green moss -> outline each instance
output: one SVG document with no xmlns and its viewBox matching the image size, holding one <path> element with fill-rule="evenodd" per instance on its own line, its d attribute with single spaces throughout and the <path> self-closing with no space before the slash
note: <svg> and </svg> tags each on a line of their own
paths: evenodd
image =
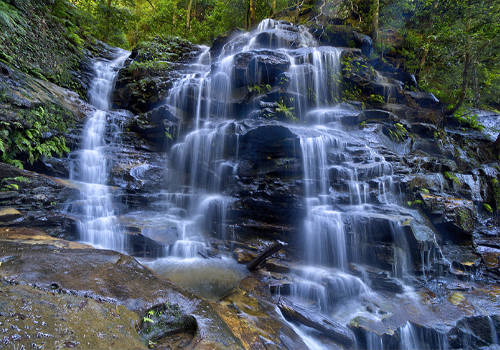
<svg viewBox="0 0 500 350">
<path fill-rule="evenodd" d="M 422 201 L 417 199 L 418 200 L 409 201 L 407 202 L 408 206 L 419 205 L 423 204 L 423 202 Z"/>
<path fill-rule="evenodd" d="M 45 2 L 32 0 L 15 1 L 15 7 L 0 1 L 0 25 L 2 29 L 0 33 L 0 48 L 1 46 L 0 60 L 20 70 L 37 78 L 50 81 L 58 85 L 73 89 L 85 96 L 81 86 L 75 82 L 70 70 L 79 70 L 79 63 L 83 58 L 85 47 L 91 45 L 80 24 L 83 19 L 76 9 L 63 0 L 54 0 L 50 6 L 46 6 Z"/>
<path fill-rule="evenodd" d="M 462 183 L 458 177 L 454 174 L 450 172 L 444 172 L 445 177 L 453 181 L 453 183 L 457 185 L 457 186 L 461 186 L 462 184 Z"/>
<path fill-rule="evenodd" d="M 143 322 L 141 324 L 139 333 L 144 342 L 148 345 L 161 338 L 167 334 L 185 331 L 193 331 L 196 327 L 196 322 L 194 318 L 181 312 L 180 307 L 176 304 L 171 305 L 168 301 L 163 304 L 157 305 L 147 311 L 143 318 Z"/>
<path fill-rule="evenodd" d="M 485 203 L 483 203 L 483 206 L 488 212 L 493 213 L 493 209 L 492 208 L 489 204 Z"/>
<path fill-rule="evenodd" d="M 57 105 L 50 105 L 46 106 L 38 106 L 17 115 L 15 119 L 0 122 L 0 157 L 1 161 L 23 168 L 23 162 L 27 161 L 32 165 L 40 156 L 49 157 L 56 155 L 60 156 L 64 153 L 69 152 L 64 135 L 74 123 L 72 115 Z"/>
</svg>

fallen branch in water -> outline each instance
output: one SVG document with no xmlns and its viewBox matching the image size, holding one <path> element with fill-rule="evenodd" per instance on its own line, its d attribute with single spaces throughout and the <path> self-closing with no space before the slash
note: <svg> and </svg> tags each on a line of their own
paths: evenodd
<svg viewBox="0 0 500 350">
<path fill-rule="evenodd" d="M 252 261 L 246 266 L 248 270 L 253 271 L 251 270 L 256 270 L 259 266 L 260 264 L 264 262 L 273 255 L 286 246 L 287 246 L 287 243 L 280 241 L 276 241 L 273 245 L 269 247 L 261 253 Z"/>
</svg>

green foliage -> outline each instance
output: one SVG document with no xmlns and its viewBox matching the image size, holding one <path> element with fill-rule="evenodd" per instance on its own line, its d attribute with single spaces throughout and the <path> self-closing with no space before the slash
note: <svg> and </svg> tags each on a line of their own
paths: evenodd
<svg viewBox="0 0 500 350">
<path fill-rule="evenodd" d="M 498 37 L 500 33 L 500 0 L 476 0 L 472 1 L 450 0 L 441 1 L 435 0 L 387 0 L 380 2 L 380 22 L 381 30 L 376 48 L 384 55 L 390 51 L 392 57 L 402 57 L 398 61 L 403 67 L 416 75 L 420 87 L 435 94 L 437 98 L 449 104 L 454 104 L 461 101 L 470 103 L 475 107 L 497 104 L 500 91 L 500 70 Z M 361 26 L 367 26 L 370 20 L 366 15 L 362 20 Z"/>
<path fill-rule="evenodd" d="M 416 200 L 410 201 L 407 202 L 408 207 L 409 206 L 418 205 L 424 204 L 423 203 L 421 200 L 417 199 Z"/>
<path fill-rule="evenodd" d="M 371 94 L 369 97 L 372 102 L 379 103 L 384 103 L 384 101 L 383 96 L 382 96 L 378 94 Z"/>
<path fill-rule="evenodd" d="M 138 69 L 142 69 L 147 70 L 158 73 L 161 72 L 165 72 L 169 70 L 171 66 L 169 62 L 163 61 L 159 61 L 157 59 L 146 61 L 143 62 L 135 61 L 126 68 L 131 72 L 132 72 Z"/>
<path fill-rule="evenodd" d="M 294 115 L 293 111 L 294 107 L 287 107 L 283 100 L 279 101 L 281 102 L 276 102 L 278 106 L 276 109 L 277 112 L 282 113 L 285 117 L 285 118 L 295 122 L 297 122 L 300 120 Z"/>
<path fill-rule="evenodd" d="M 62 154 L 69 151 L 64 138 L 63 133 L 67 131 L 68 126 L 73 123 L 63 110 L 54 105 L 47 106 L 39 106 L 27 111 L 16 120 L 0 122 L 0 157 L 1 161 L 23 168 L 23 161 L 27 161 L 32 165 L 40 156 L 49 157 L 55 155 L 62 156 Z"/>
<path fill-rule="evenodd" d="M 265 92 L 271 91 L 271 85 L 262 83 L 261 85 L 257 85 L 257 84 L 250 86 L 248 86 L 248 89 L 250 93 L 255 93 L 258 95 L 259 95 Z"/>
<path fill-rule="evenodd" d="M 489 204 L 485 203 L 483 203 L 483 206 L 488 212 L 493 213 L 493 209 L 492 208 Z"/>
<path fill-rule="evenodd" d="M 171 0 L 117 0 L 78 0 L 76 4 L 79 10 L 83 12 L 88 19 L 86 30 L 102 41 L 125 48 L 135 46 L 138 42 L 146 41 L 158 34 L 178 36 L 195 43 L 210 44 L 218 35 L 235 28 L 247 28 L 248 10 L 248 0 L 234 0 L 230 2 L 222 0 L 200 0 L 192 1 L 189 26 L 187 22 L 189 1 Z M 257 22 L 270 15 L 272 3 L 268 0 L 255 0 Z M 296 3 L 291 0 L 276 0 L 276 10 L 279 11 Z"/>
<path fill-rule="evenodd" d="M 457 185 L 457 186 L 461 186 L 462 184 L 462 183 L 458 177 L 454 174 L 450 172 L 446 171 L 447 172 L 444 172 L 445 177 L 453 181 L 453 183 Z"/>
<path fill-rule="evenodd" d="M 169 131 L 171 130 L 167 127 L 165 130 L 165 136 L 172 141 L 173 140 L 173 136 L 172 135 Z"/>
<path fill-rule="evenodd" d="M 462 124 L 466 125 L 469 127 L 473 129 L 480 130 L 480 131 L 484 130 L 484 125 L 483 125 L 477 120 L 478 116 L 477 114 L 472 113 L 468 111 L 464 108 L 460 108 L 456 113 L 455 111 L 454 118 L 457 120 Z"/>
<path fill-rule="evenodd" d="M 389 133 L 389 137 L 394 141 L 399 142 L 403 142 L 408 136 L 408 132 L 405 127 L 401 124 L 397 122 L 394 126 L 394 130 L 388 129 L 387 129 Z"/>
<path fill-rule="evenodd" d="M 27 178 L 22 176 L 16 176 L 18 177 L 10 178 L 5 178 L 0 181 L 3 185 L 3 186 L 0 191 L 6 191 L 13 190 L 17 191 L 23 183 L 28 183 L 31 181 Z"/>
<path fill-rule="evenodd" d="M 11 5 L 5 2 L 1 1 L 0 4 L 0 25 L 4 28 L 24 30 L 23 26 L 24 22 L 17 9 Z"/>
<path fill-rule="evenodd" d="M 153 310 L 149 310 L 147 314 L 143 318 L 143 322 L 147 322 L 154 323 L 154 322 L 155 321 L 150 318 L 153 317 L 155 315 L 155 311 Z"/>
</svg>

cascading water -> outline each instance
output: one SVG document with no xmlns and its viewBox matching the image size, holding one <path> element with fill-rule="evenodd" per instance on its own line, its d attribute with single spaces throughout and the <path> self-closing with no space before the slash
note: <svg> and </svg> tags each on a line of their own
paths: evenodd
<svg viewBox="0 0 500 350">
<path fill-rule="evenodd" d="M 240 35 L 225 45 L 219 58 L 211 62 L 207 48 L 170 91 L 166 104 L 182 112 L 190 130 L 181 141 L 171 148 L 170 166 L 172 182 L 168 193 L 163 194 L 162 206 L 168 211 L 161 218 L 177 227 L 177 241 L 166 248 L 166 257 L 149 264 L 153 269 L 185 285 L 190 285 L 185 276 L 198 276 L 200 267 L 205 265 L 197 255 L 210 247 L 206 233 L 210 232 L 223 241 L 227 239 L 226 211 L 232 199 L 223 195 L 238 173 L 240 138 L 249 128 L 249 124 L 236 121 L 243 114 L 253 114 L 252 109 L 240 110 L 235 100 L 249 88 L 251 94 L 257 91 L 269 91 L 271 84 L 288 87 L 288 92 L 276 105 L 303 123 L 314 124 L 308 127 L 292 126 L 293 130 L 300 138 L 300 147 L 303 163 L 306 215 L 303 228 L 303 240 L 305 266 L 295 268 L 294 283 L 290 296 L 299 302 L 312 301 L 318 310 L 327 315 L 333 314 L 342 323 L 348 322 L 355 311 L 363 308 L 360 301 L 374 294 L 367 285 L 371 281 L 349 274 L 349 262 L 370 263 L 348 239 L 346 223 L 359 216 L 374 215 L 371 208 L 379 203 L 387 205 L 393 168 L 383 158 L 364 143 L 349 135 L 343 128 L 358 113 L 348 106 L 338 105 L 341 99 L 340 78 L 342 49 L 317 47 L 317 43 L 306 29 L 295 32 L 293 38 L 279 35 L 283 28 L 289 26 L 273 20 L 265 20 L 254 32 Z M 260 54 L 274 56 L 287 71 L 272 81 L 268 79 L 259 59 Z M 300 330 L 309 346 L 321 348 L 321 343 L 316 343 L 302 326 Z M 248 105 L 254 108 L 271 103 L 265 98 L 257 97 Z M 255 56 L 255 62 L 242 72 L 238 66 Z M 369 342 L 375 347 L 382 341 L 372 335 Z M 336 192 L 348 188 L 349 198 L 344 198 Z M 395 253 L 394 258 L 397 262 L 406 261 L 404 256 Z M 378 198 L 370 198 L 375 185 L 378 191 Z M 395 239 L 395 252 L 404 250 Z M 408 270 L 398 267 L 396 277 L 400 277 L 399 272 Z M 368 159 L 368 163 L 360 163 L 361 156 Z M 197 283 L 203 285 L 203 281 L 198 277 Z M 194 290 L 200 287 L 190 286 Z"/>
<path fill-rule="evenodd" d="M 78 225 L 79 238 L 82 242 L 91 244 L 97 247 L 124 252 L 126 247 L 125 236 L 119 233 L 117 229 L 117 221 L 109 188 L 106 184 L 109 172 L 106 150 L 107 145 L 104 139 L 107 127 L 107 112 L 110 108 L 115 76 L 124 63 L 130 53 L 126 51 L 120 51 L 118 57 L 112 62 L 101 60 L 95 62 L 95 76 L 91 83 L 88 94 L 90 103 L 97 109 L 86 122 L 82 136 L 82 147 L 77 153 L 77 163 L 71 172 L 71 179 L 82 183 L 82 197 L 80 202 L 82 215 Z"/>
<path fill-rule="evenodd" d="M 301 27 L 282 35 L 291 25 L 267 19 L 254 32 L 237 35 L 226 43 L 216 58 L 206 47 L 194 63 L 185 67 L 182 76 L 171 89 L 164 103 L 181 117 L 182 126 L 170 151 L 168 184 L 152 206 L 158 210 L 146 216 L 152 227 L 142 230 L 169 232 L 163 259 L 145 263 L 157 272 L 207 298 L 217 300 L 248 272 L 226 255 L 205 261 L 200 256 L 210 257 L 213 250 L 222 256 L 236 233 L 252 226 L 258 217 L 242 222 L 230 221 L 238 201 L 240 211 L 260 205 L 265 208 L 258 213 L 263 216 L 277 196 L 272 193 L 282 180 L 269 180 L 263 168 L 279 161 L 271 156 L 276 135 L 254 132 L 268 127 L 291 141 L 290 152 L 284 155 L 283 177 L 298 172 L 302 212 L 299 245 L 302 264 L 290 267 L 293 284 L 284 294 L 295 302 L 346 325 L 361 324 L 356 346 L 372 349 L 387 349 L 420 347 L 445 349 L 449 345 L 435 334 L 428 339 L 414 329 L 412 315 L 397 313 L 400 304 L 410 309 L 418 307 L 417 298 L 409 286 L 415 278 L 413 257 L 409 253 L 407 235 L 408 219 L 419 216 L 398 205 L 398 190 L 393 168 L 384 157 L 384 151 L 376 151 L 359 125 L 357 108 L 343 103 L 340 81 L 342 49 L 317 47 L 317 43 L 306 29 Z M 318 340 L 318 333 L 305 326 L 292 326 L 310 348 L 325 348 L 325 344 Z M 93 208 L 106 208 L 102 213 L 86 215 L 107 222 L 114 220 L 109 196 L 95 196 L 109 201 Z M 427 249 L 427 257 L 422 254 L 422 274 L 426 273 L 432 251 Z M 289 154 L 299 159 L 293 170 L 287 169 Z M 398 334 L 399 340 L 387 343 L 381 334 Z M 263 154 L 254 154 L 255 143 L 266 144 Z M 390 313 L 397 321 L 386 328 L 384 323 Z M 252 179 L 260 177 L 265 179 L 256 186 Z M 93 220 L 87 220 L 88 231 L 92 231 Z M 99 188 L 107 189 L 99 176 Z M 112 231 L 112 226 L 103 226 L 105 231 Z M 387 301 L 387 294 L 398 302 Z M 268 75 L 268 68 L 277 71 Z M 262 197 L 260 203 L 253 195 Z M 217 283 L 225 288 L 214 288 Z"/>
</svg>

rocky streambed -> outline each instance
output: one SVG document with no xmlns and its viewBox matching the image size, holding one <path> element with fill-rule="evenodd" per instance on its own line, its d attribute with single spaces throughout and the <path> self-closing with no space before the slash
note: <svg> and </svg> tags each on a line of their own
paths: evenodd
<svg viewBox="0 0 500 350">
<path fill-rule="evenodd" d="M 364 57 L 369 39 L 349 31 L 357 48 L 331 48 L 323 37 L 320 48 L 312 31 L 283 22 L 266 21 L 252 34 L 237 33 L 217 39 L 211 49 L 182 42 L 168 71 L 128 68 L 131 61 L 148 62 L 139 50 L 134 51 L 117 77 L 112 109 L 108 111 L 105 154 L 109 170 L 107 185 L 120 231 L 127 241 L 125 254 L 78 244 L 82 183 L 69 180 L 75 156 L 39 160 L 27 171 L 1 163 L 0 272 L 2 280 L 0 317 L 2 344 L 7 348 L 103 348 L 296 349 L 318 346 L 325 348 L 486 348 L 498 345 L 499 315 L 499 164 L 492 147 L 497 130 L 478 131 L 456 121 L 440 118 L 440 103 L 430 94 L 419 91 L 411 76 L 388 63 Z M 95 109 L 71 92 L 5 67 L 0 74 L 8 99 L 1 102 L 4 110 L 49 103 L 60 104 L 75 121 L 66 136 L 71 149 L 78 151 L 85 117 Z M 178 265 L 203 253 L 207 260 L 233 259 L 243 266 L 278 240 L 288 244 L 255 272 L 241 269 L 221 296 L 195 296 L 204 278 L 218 282 L 216 262 L 183 286 L 189 291 L 165 278 Z M 281 299 L 301 303 L 295 311 L 322 315 L 317 324 L 337 322 L 356 340 L 352 344 L 320 330 L 289 321 L 277 307 Z M 492 112 L 481 115 L 487 125 L 498 125 L 499 116 Z M 117 53 L 111 48 L 91 60 L 108 61 Z M 314 233 L 326 233 L 317 242 Z M 295 320 L 313 317 L 295 315 Z"/>
</svg>

